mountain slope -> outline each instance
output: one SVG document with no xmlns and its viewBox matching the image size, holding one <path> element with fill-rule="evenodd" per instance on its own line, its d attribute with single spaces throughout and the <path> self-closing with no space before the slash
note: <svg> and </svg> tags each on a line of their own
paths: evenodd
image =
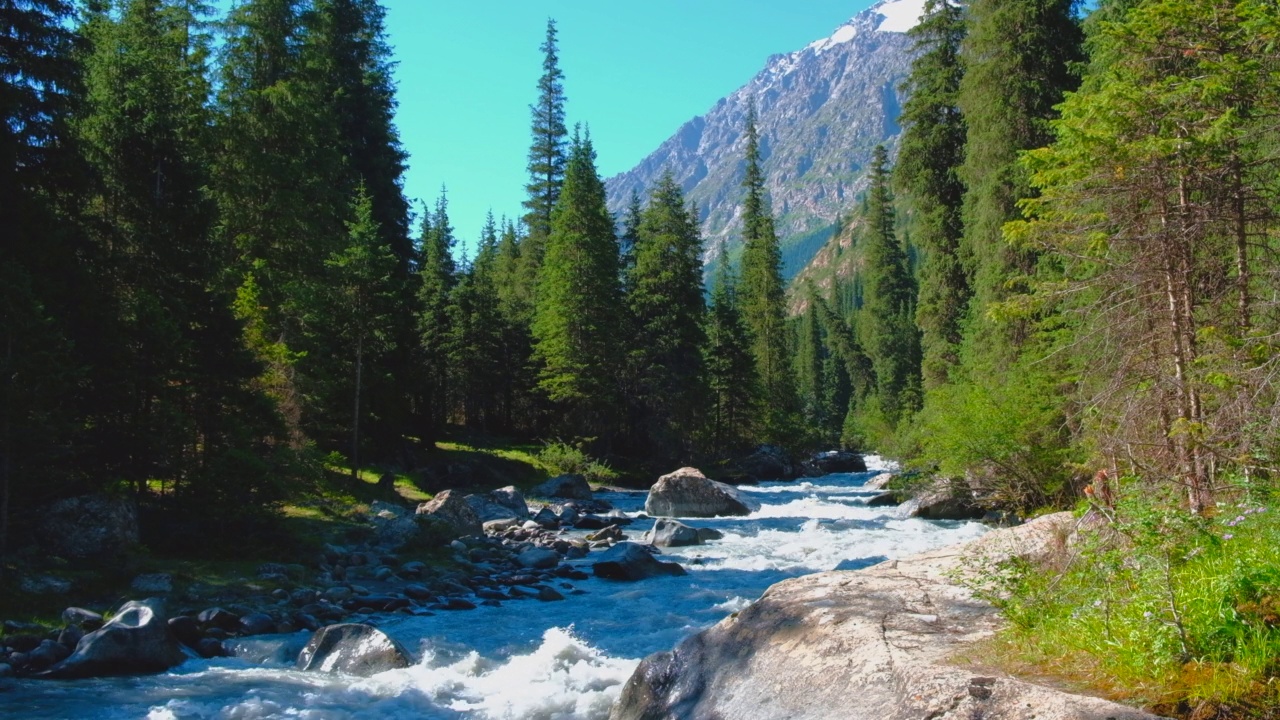
<svg viewBox="0 0 1280 720">
<path fill-rule="evenodd" d="M 839 214 L 850 206 L 865 186 L 864 167 L 877 143 L 895 147 L 899 130 L 896 121 L 902 100 L 898 89 L 910 68 L 912 41 L 904 33 L 917 22 L 925 0 L 894 0 L 878 3 L 850 20 L 829 36 L 793 53 L 771 56 L 764 69 L 743 87 L 718 102 L 707 114 L 689 121 L 638 166 L 607 181 L 610 209 L 621 213 L 634 189 L 643 195 L 668 167 L 689 197 L 700 208 L 708 258 L 726 241 L 732 250 L 740 241 L 740 187 L 745 147 L 744 124 L 749 101 L 756 101 L 766 182 L 782 242 L 785 277 L 793 277 L 832 235 Z"/>
</svg>

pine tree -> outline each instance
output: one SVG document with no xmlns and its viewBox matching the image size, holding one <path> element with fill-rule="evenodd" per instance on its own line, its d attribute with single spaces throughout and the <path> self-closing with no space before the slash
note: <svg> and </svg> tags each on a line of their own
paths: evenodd
<svg viewBox="0 0 1280 720">
<path fill-rule="evenodd" d="M 629 200 L 627 209 L 623 218 L 623 231 L 619 238 L 620 246 L 620 254 L 625 283 L 636 263 L 636 247 L 639 241 L 639 235 L 642 216 L 643 204 L 639 192 L 633 189 Z"/>
<path fill-rule="evenodd" d="M 816 294 L 810 284 L 805 290 L 805 312 L 793 321 L 796 329 L 795 375 L 802 419 L 811 436 L 815 439 L 823 435 L 823 431 L 829 420 L 825 414 L 827 390 L 825 383 L 827 377 L 824 368 L 826 354 Z"/>
<path fill-rule="evenodd" d="M 716 276 L 713 283 L 707 321 L 704 361 L 711 400 L 707 431 L 711 451 L 720 455 L 737 450 L 757 435 L 759 386 L 755 363 L 751 353 L 749 332 L 742 318 L 738 304 L 737 283 L 722 245 L 717 264 Z"/>
<path fill-rule="evenodd" d="M 498 243 L 496 222 L 490 212 L 482 231 L 476 257 L 467 269 L 461 273 L 450 297 L 449 313 L 451 338 L 449 344 L 449 384 L 462 420 L 467 426 L 487 431 L 498 421 L 504 376 L 503 357 L 503 327 L 494 272 Z"/>
<path fill-rule="evenodd" d="M 450 407 L 449 362 L 454 337 L 450 307 L 450 298 L 458 279 L 456 266 L 452 255 L 455 241 L 448 213 L 447 197 L 443 189 L 432 212 L 423 214 L 418 296 L 418 328 L 422 366 L 420 370 L 424 394 L 424 414 L 433 429 L 440 430 L 448 420 Z"/>
<path fill-rule="evenodd" d="M 680 459 L 691 460 L 697 425 L 707 400 L 701 347 L 705 344 L 701 238 L 696 218 L 685 204 L 683 192 L 668 171 L 655 185 L 635 231 L 634 266 L 627 276 L 627 305 L 635 333 L 627 344 L 632 348 L 629 363 L 635 370 L 642 429 L 648 440 L 642 446 L 656 453 L 679 453 Z"/>
<path fill-rule="evenodd" d="M 997 332 L 989 318 L 989 309 L 1034 271 L 1035 254 L 1016 250 L 1002 240 L 1002 224 L 1017 218 L 1017 201 L 1032 196 L 1026 172 L 1017 165 L 1018 152 L 1045 146 L 1051 139 L 1050 122 L 1056 115 L 1054 108 L 1077 85 L 1076 66 L 1081 58 L 1082 32 L 1074 14 L 1076 0 L 973 0 L 969 7 L 969 31 L 961 55 L 965 70 L 957 98 L 967 127 L 964 163 L 960 174 L 966 185 L 963 245 L 974 299 L 970 311 L 970 335 L 975 356 L 989 358 L 997 368 L 1011 360 L 1026 329 L 1013 324 Z"/>
<path fill-rule="evenodd" d="M 520 284 L 530 309 L 539 284 L 539 274 L 554 215 L 566 179 L 568 132 L 565 121 L 563 75 L 559 67 L 556 22 L 549 18 L 544 42 L 540 48 L 544 56 L 541 76 L 538 83 L 538 100 L 531 106 L 532 120 L 532 139 L 528 159 L 529 181 L 526 186 L 528 197 L 524 202 L 526 237 L 522 243 Z"/>
<path fill-rule="evenodd" d="M 958 172 L 964 160 L 966 126 L 957 103 L 963 70 L 959 55 L 965 31 L 963 6 L 953 0 L 927 0 L 920 24 L 909 32 L 918 53 L 903 89 L 909 94 L 900 119 L 903 129 L 894 178 L 897 185 L 908 197 L 919 215 L 913 240 L 923 253 L 916 320 L 922 332 L 924 387 L 946 383 L 959 360 L 963 320 L 970 292 L 959 247 L 963 233 L 963 205 L 965 189 Z"/>
<path fill-rule="evenodd" d="M 616 374 L 619 362 L 617 327 L 622 316 L 619 280 L 619 257 L 612 216 L 607 210 L 604 185 L 595 168 L 595 154 L 589 136 L 574 135 L 563 190 L 554 213 L 539 285 L 533 330 L 536 357 L 540 365 L 539 387 L 563 414 L 560 421 L 562 428 L 579 437 L 601 437 L 613 432 L 616 418 Z"/>
<path fill-rule="evenodd" d="M 762 438 L 765 442 L 786 444 L 795 439 L 798 426 L 798 407 L 788 349 L 788 332 L 785 320 L 785 288 L 781 275 L 781 254 L 772 216 L 768 209 L 760 160 L 755 108 L 753 103 L 749 109 L 747 120 L 746 170 L 744 179 L 743 226 L 744 245 L 740 294 L 742 314 L 751 334 L 752 347 L 761 389 Z"/>
<path fill-rule="evenodd" d="M 861 341 L 875 373 L 879 413 L 891 429 L 917 409 L 920 402 L 920 349 L 918 332 L 914 323 L 916 291 L 903 248 L 897 236 L 886 151 L 883 146 L 877 146 L 872 159 L 863 237 L 865 252 L 865 300 L 859 323 Z"/>
</svg>

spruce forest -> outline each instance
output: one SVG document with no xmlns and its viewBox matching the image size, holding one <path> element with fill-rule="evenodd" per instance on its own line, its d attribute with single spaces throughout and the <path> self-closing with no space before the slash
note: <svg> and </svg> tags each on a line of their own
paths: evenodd
<svg viewBox="0 0 1280 720">
<path fill-rule="evenodd" d="M 531 89 L 527 196 L 521 217 L 489 217 L 472 253 L 461 253 L 446 195 L 416 212 L 401 189 L 408 158 L 397 135 L 391 53 L 378 0 L 244 0 L 223 18 L 197 0 L 16 0 L 0 9 L 0 557 L 22 552 L 50 502 L 92 492 L 129 493 L 143 509 L 145 543 L 178 553 L 239 552 L 279 536 L 281 507 L 313 492 L 327 473 L 419 472 L 449 439 L 545 445 L 580 455 L 598 479 L 641 484 L 684 464 L 718 468 L 764 443 L 799 453 L 843 448 L 886 455 L 903 462 L 902 494 L 946 477 L 967 485 L 987 509 L 1019 518 L 1066 507 L 1103 516 L 1128 543 L 1099 549 L 1095 564 L 1060 568 L 1061 585 L 1015 566 L 992 574 L 991 597 L 1004 604 L 1027 662 L 1079 661 L 1081 682 L 1121 676 L 1168 712 L 1191 712 L 1209 700 L 1261 712 L 1280 706 L 1273 687 L 1280 528 L 1259 510 L 1253 545 L 1223 527 L 1275 501 L 1280 441 L 1280 8 L 1273 0 L 1037 0 L 927 0 L 900 119 L 901 142 L 879 149 L 841 230 L 856 270 L 831 282 L 786 285 L 753 112 L 743 128 L 740 247 L 704 247 L 699 212 L 670 173 L 617 218 L 608 211 L 589 124 L 567 107 L 556 22 L 547 22 L 540 82 Z M 1105 618 L 1071 613 L 1100 597 L 1118 608 Z M 1083 647 L 1082 628 L 1106 641 Z"/>
</svg>

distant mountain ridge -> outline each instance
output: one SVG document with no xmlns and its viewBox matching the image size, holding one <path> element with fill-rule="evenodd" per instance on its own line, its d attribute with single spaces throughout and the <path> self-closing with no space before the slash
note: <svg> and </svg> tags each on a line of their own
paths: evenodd
<svg viewBox="0 0 1280 720">
<path fill-rule="evenodd" d="M 771 56 L 762 71 L 741 88 L 716 103 L 706 114 L 686 122 L 673 136 L 631 170 L 607 179 L 610 209 L 621 214 L 634 190 L 643 195 L 668 167 L 700 211 L 708 259 L 727 241 L 731 252 L 740 241 L 740 206 L 747 107 L 753 98 L 757 105 L 764 171 L 783 250 L 785 276 L 794 277 L 833 234 L 839 215 L 847 212 L 866 184 L 865 168 L 877 143 L 895 149 L 899 131 L 896 120 L 903 100 L 899 88 L 910 69 L 913 42 L 905 33 L 918 22 L 925 0 L 889 0 L 875 4 L 836 29 L 834 33 L 795 52 Z"/>
</svg>

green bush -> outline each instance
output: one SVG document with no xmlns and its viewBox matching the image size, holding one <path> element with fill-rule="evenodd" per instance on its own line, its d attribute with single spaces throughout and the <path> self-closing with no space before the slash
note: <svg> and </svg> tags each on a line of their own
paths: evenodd
<svg viewBox="0 0 1280 720">
<path fill-rule="evenodd" d="M 613 482 L 619 474 L 603 462 L 592 458 L 581 449 L 563 442 L 550 442 L 538 454 L 538 460 L 548 468 L 554 475 L 565 474 L 581 474 L 590 482 L 597 483 Z"/>
</svg>

